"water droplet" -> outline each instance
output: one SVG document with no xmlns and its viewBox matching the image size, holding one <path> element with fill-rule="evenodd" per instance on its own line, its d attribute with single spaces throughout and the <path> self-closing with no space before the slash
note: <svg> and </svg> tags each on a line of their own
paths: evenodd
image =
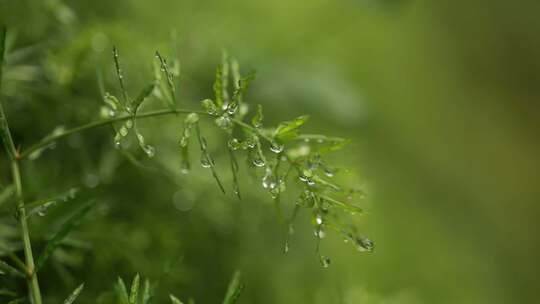
<svg viewBox="0 0 540 304">
<path fill-rule="evenodd" d="M 373 241 L 367 238 L 363 237 L 360 237 L 356 239 L 356 246 L 358 251 L 365 252 L 372 252 L 374 249 L 374 245 Z"/>
<path fill-rule="evenodd" d="M 317 214 L 316 217 L 316 221 L 317 225 L 321 225 L 323 223 L 323 219 L 321 215 L 319 214 Z"/>
<path fill-rule="evenodd" d="M 233 124 L 232 121 L 228 115 L 229 114 L 225 114 L 215 119 L 215 121 L 216 125 L 222 129 L 226 130 L 231 128 Z"/>
<path fill-rule="evenodd" d="M 182 147 L 187 147 L 189 142 L 189 138 L 185 136 L 184 136 L 180 139 L 179 143 L 181 148 Z"/>
<path fill-rule="evenodd" d="M 262 180 L 262 184 L 265 189 L 267 189 L 271 190 L 275 189 L 277 184 L 273 173 L 271 169 L 268 167 L 267 166 L 265 175 Z"/>
<path fill-rule="evenodd" d="M 261 167 L 265 166 L 265 161 L 260 158 L 254 158 L 252 162 L 254 166 Z"/>
<path fill-rule="evenodd" d="M 314 230 L 314 233 L 315 237 L 320 238 L 318 239 L 323 239 L 325 236 L 325 232 L 320 228 L 318 228 Z"/>
<path fill-rule="evenodd" d="M 228 142 L 228 146 L 232 151 L 237 150 L 240 146 L 241 145 L 237 138 L 231 138 Z"/>
<path fill-rule="evenodd" d="M 334 170 L 328 167 L 325 167 L 324 170 L 324 174 L 328 177 L 333 177 L 335 173 L 334 174 Z"/>
<path fill-rule="evenodd" d="M 251 149 L 255 148 L 256 144 L 256 140 L 252 137 L 248 137 L 244 143 L 245 147 L 246 150 L 248 148 Z"/>
<path fill-rule="evenodd" d="M 290 248 L 289 247 L 289 240 L 286 240 L 284 246 L 284 253 L 288 253 Z"/>
<path fill-rule="evenodd" d="M 331 261 L 329 257 L 324 256 L 320 256 L 320 260 L 321 264 L 324 268 L 328 268 L 330 265 Z"/>
<path fill-rule="evenodd" d="M 270 145 L 270 150 L 275 153 L 281 153 L 283 151 L 284 147 L 285 146 L 281 143 L 277 141 L 272 141 Z"/>
<path fill-rule="evenodd" d="M 155 148 L 153 146 L 149 145 L 145 145 L 143 148 L 144 152 L 146 153 L 148 157 L 153 157 L 155 154 Z"/>
<path fill-rule="evenodd" d="M 119 131 L 119 134 L 123 137 L 127 136 L 128 134 L 128 128 L 126 126 L 122 126 Z"/>
<path fill-rule="evenodd" d="M 115 140 L 114 145 L 114 146 L 116 149 L 120 149 L 121 147 L 121 142 L 119 140 Z"/>
<path fill-rule="evenodd" d="M 212 167 L 212 164 L 208 156 L 209 155 L 203 154 L 201 157 L 201 162 L 200 162 L 202 167 L 204 168 L 208 168 Z"/>
<path fill-rule="evenodd" d="M 234 115 L 236 112 L 238 108 L 238 107 L 237 103 L 233 102 L 234 103 L 231 103 L 227 105 L 227 109 L 226 109 L 228 114 L 230 115 Z"/>
</svg>

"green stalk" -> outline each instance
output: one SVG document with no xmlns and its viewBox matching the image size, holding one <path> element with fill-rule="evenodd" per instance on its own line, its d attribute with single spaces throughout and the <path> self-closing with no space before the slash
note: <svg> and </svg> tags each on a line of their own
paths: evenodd
<svg viewBox="0 0 540 304">
<path fill-rule="evenodd" d="M 34 271 L 35 267 L 31 244 L 29 229 L 27 220 L 22 191 L 22 184 L 20 172 L 18 152 L 14 144 L 7 120 L 5 114 L 1 97 L 1 91 L 2 69 L 4 61 L 5 45 L 6 29 L 3 27 L 0 37 L 0 134 L 6 151 L 9 156 L 12 172 L 12 176 L 15 186 L 17 202 L 16 204 L 17 210 L 17 215 L 21 230 L 21 235 L 25 259 L 27 279 L 27 283 L 29 291 L 29 297 L 33 300 L 33 304 L 40 304 L 42 303 L 40 290 L 37 275 Z"/>
<path fill-rule="evenodd" d="M 45 147 L 58 140 L 73 134 L 77 133 L 98 127 L 105 126 L 118 122 L 133 119 L 133 115 L 124 115 L 117 117 L 95 121 L 76 127 L 67 130 L 62 133 L 53 136 L 47 137 L 43 139 L 34 145 L 22 152 L 18 155 L 18 159 L 22 159 L 26 158 L 33 152 L 40 149 Z M 160 116 L 172 114 L 187 113 L 207 114 L 206 112 L 189 110 L 183 109 L 166 109 L 162 110 L 158 110 L 139 114 L 138 113 L 136 119 Z"/>
</svg>

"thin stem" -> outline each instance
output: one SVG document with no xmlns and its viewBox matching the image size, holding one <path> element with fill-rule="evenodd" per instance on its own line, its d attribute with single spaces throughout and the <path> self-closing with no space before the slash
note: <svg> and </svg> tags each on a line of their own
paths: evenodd
<svg viewBox="0 0 540 304">
<path fill-rule="evenodd" d="M 76 127 L 67 130 L 62 133 L 52 136 L 46 137 L 34 145 L 22 152 L 18 155 L 18 159 L 24 159 L 28 157 L 31 153 L 45 147 L 58 140 L 73 134 L 95 128 L 112 124 L 118 122 L 133 119 L 133 115 L 126 115 L 92 122 Z M 165 109 L 163 110 L 159 110 L 138 114 L 137 113 L 136 119 L 145 118 L 173 114 L 186 113 L 184 114 L 190 113 L 207 114 L 206 112 L 200 111 L 195 111 L 184 109 Z"/>
<path fill-rule="evenodd" d="M 11 165 L 13 181 L 15 185 L 17 204 L 17 214 L 21 229 L 21 235 L 26 264 L 27 276 L 27 283 L 29 291 L 29 297 L 33 299 L 33 304 L 40 304 L 42 303 L 40 290 L 37 275 L 34 270 L 35 268 L 31 245 L 29 229 L 24 204 L 22 189 L 22 184 L 19 165 L 19 159 L 18 152 L 15 147 L 3 107 L 2 99 L 0 97 L 0 130 L 6 152 L 9 156 Z M 2 69 L 4 60 L 6 30 L 4 27 L 0 34 L 0 94 L 1 92 Z"/>
<path fill-rule="evenodd" d="M 32 250 L 28 224 L 22 191 L 22 185 L 20 173 L 19 164 L 17 160 L 12 160 L 11 164 L 12 166 L 12 173 L 16 189 L 17 205 L 17 215 L 20 224 L 27 272 L 27 279 L 30 291 L 34 300 L 34 304 L 42 304 L 40 289 L 36 272 Z"/>
</svg>

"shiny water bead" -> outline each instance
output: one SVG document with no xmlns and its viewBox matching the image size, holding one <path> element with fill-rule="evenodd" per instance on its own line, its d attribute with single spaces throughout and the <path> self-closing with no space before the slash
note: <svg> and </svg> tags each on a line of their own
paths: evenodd
<svg viewBox="0 0 540 304">
<path fill-rule="evenodd" d="M 238 139 L 237 139 L 233 137 L 228 142 L 228 147 L 232 150 L 234 151 L 240 148 L 241 144 Z"/>
<path fill-rule="evenodd" d="M 204 99 L 206 100 L 201 101 L 201 103 L 203 107 L 208 114 L 213 116 L 218 115 L 219 111 L 218 108 L 214 102 L 210 99 Z"/>
<path fill-rule="evenodd" d="M 270 150 L 275 153 L 280 153 L 282 152 L 284 148 L 284 144 L 279 142 L 275 140 L 270 143 Z"/>
<path fill-rule="evenodd" d="M 200 163 L 203 168 L 208 168 L 212 167 L 212 163 L 207 154 L 202 154 L 201 157 Z"/>
<path fill-rule="evenodd" d="M 363 237 L 360 237 L 356 239 L 356 246 L 358 251 L 365 252 L 372 252 L 374 249 L 374 245 L 373 241 L 367 238 Z"/>
<path fill-rule="evenodd" d="M 324 256 L 320 256 L 320 260 L 321 264 L 324 268 L 328 268 L 330 266 L 331 260 L 329 257 Z"/>
<path fill-rule="evenodd" d="M 215 119 L 215 122 L 218 127 L 225 130 L 230 129 L 233 125 L 233 123 L 231 119 L 227 113 L 226 113 L 221 116 Z"/>
</svg>

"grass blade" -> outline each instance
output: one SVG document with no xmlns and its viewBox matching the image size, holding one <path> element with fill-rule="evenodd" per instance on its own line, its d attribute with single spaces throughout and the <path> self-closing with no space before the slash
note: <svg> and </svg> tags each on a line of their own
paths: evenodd
<svg viewBox="0 0 540 304">
<path fill-rule="evenodd" d="M 124 76 L 119 61 L 119 55 L 118 50 L 115 45 L 114 47 L 113 45 L 113 58 L 115 65 L 117 76 L 119 80 L 120 87 L 123 95 L 124 100 L 124 104 L 126 108 L 129 103 L 129 98 L 124 83 Z"/>
<path fill-rule="evenodd" d="M 58 246 L 61 244 L 64 239 L 81 221 L 88 212 L 89 212 L 93 205 L 93 203 L 90 203 L 83 207 L 70 217 L 50 239 L 47 244 L 43 252 L 39 257 L 36 262 L 36 271 L 40 269 Z"/>
<path fill-rule="evenodd" d="M 0 274 L 4 273 L 12 276 L 21 278 L 25 278 L 25 277 L 24 273 L 10 265 L 5 262 L 1 260 L 0 261 Z"/>
<path fill-rule="evenodd" d="M 140 279 L 140 275 L 138 274 L 137 273 L 132 282 L 131 287 L 129 298 L 129 303 L 132 304 L 137 304 L 137 302 L 139 291 Z"/>
<path fill-rule="evenodd" d="M 173 295 L 172 294 L 170 295 L 169 296 L 171 300 L 172 304 L 183 304 L 183 302 L 181 301 Z"/>
<path fill-rule="evenodd" d="M 242 284 L 240 279 L 241 275 L 239 271 L 236 271 L 233 276 L 233 277 L 230 282 L 228 288 L 226 295 L 223 301 L 223 304 L 233 304 L 237 302 L 240 295 L 244 287 L 244 285 Z"/>
<path fill-rule="evenodd" d="M 120 304 L 129 304 L 129 298 L 126 286 L 122 278 L 118 277 L 118 279 L 117 283 L 115 287 L 116 293 L 119 300 Z"/>
<path fill-rule="evenodd" d="M 82 291 L 84 287 L 84 283 L 83 283 L 79 285 L 71 294 L 63 303 L 64 304 L 70 304 L 74 303 L 74 302 L 79 295 Z"/>
</svg>

